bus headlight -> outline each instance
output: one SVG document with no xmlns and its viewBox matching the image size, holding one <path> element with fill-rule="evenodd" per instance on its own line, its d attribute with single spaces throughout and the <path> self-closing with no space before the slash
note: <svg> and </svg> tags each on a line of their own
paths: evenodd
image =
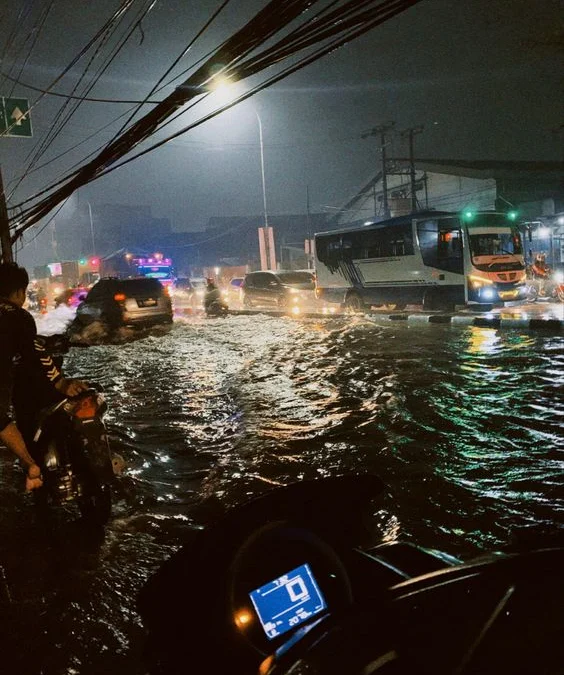
<svg viewBox="0 0 564 675">
<path fill-rule="evenodd" d="M 489 286 L 493 285 L 493 281 L 489 279 L 482 277 L 471 275 L 468 278 L 470 286 L 476 289 L 481 288 L 485 286 Z"/>
<path fill-rule="evenodd" d="M 490 287 L 488 287 L 483 289 L 481 293 L 481 297 L 485 299 L 493 299 L 495 295 L 494 290 Z"/>
</svg>

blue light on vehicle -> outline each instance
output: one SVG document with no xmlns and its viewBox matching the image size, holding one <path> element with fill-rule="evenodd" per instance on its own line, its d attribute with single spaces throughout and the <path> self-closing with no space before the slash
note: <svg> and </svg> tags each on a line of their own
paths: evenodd
<svg viewBox="0 0 564 675">
<path fill-rule="evenodd" d="M 294 628 L 310 618 L 326 609 L 327 605 L 308 564 L 304 564 L 253 591 L 249 595 L 264 631 L 269 639 L 275 638 Z"/>
</svg>

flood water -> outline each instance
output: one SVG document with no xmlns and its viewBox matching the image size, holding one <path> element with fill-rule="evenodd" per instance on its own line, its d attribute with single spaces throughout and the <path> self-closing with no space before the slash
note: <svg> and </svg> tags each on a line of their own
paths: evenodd
<svg viewBox="0 0 564 675">
<path fill-rule="evenodd" d="M 0 560 L 1 658 L 9 673 L 60 675 L 115 673 L 141 675 L 142 630 L 133 601 L 148 576 L 183 543 L 183 534 L 229 506 L 274 487 L 299 480 L 355 472 L 379 474 L 388 484 L 393 496 L 376 525 L 386 539 L 403 538 L 466 558 L 484 551 L 507 548 L 548 535 L 564 527 L 564 452 L 561 429 L 564 410 L 564 342 L 561 336 L 523 331 L 400 322 L 379 325 L 366 316 L 308 319 L 243 315 L 216 319 L 194 317 L 176 321 L 170 331 L 152 333 L 139 339 L 72 349 L 66 360 L 66 374 L 102 383 L 109 406 L 107 418 L 112 448 L 127 461 L 112 519 L 102 538 L 94 538 L 64 519 L 48 534 L 35 521 L 30 496 L 22 493 L 22 478 L 5 450 L 0 457 Z"/>
</svg>

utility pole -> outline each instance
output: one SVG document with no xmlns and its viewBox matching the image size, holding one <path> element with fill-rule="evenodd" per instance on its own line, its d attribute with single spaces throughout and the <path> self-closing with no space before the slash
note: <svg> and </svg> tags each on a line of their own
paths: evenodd
<svg viewBox="0 0 564 675">
<path fill-rule="evenodd" d="M 307 219 L 307 223 L 308 239 L 306 240 L 305 253 L 306 251 L 308 269 L 312 269 L 314 265 L 314 239 L 312 233 L 311 215 L 310 200 L 309 185 L 306 185 L 306 197 Z"/>
<path fill-rule="evenodd" d="M 9 223 L 7 207 L 3 183 L 1 167 L 0 165 L 0 233 L 2 260 L 4 262 L 13 262 L 12 246 L 9 228 Z"/>
<path fill-rule="evenodd" d="M 363 133 L 361 138 L 366 138 L 370 136 L 380 136 L 380 148 L 381 152 L 383 201 L 384 218 L 390 218 L 390 211 L 388 203 L 387 186 L 387 170 L 386 147 L 386 142 L 385 138 L 386 132 L 390 130 L 395 126 L 395 122 L 391 121 L 373 128 L 367 132 Z"/>
<path fill-rule="evenodd" d="M 424 129 L 423 124 L 419 126 L 409 128 L 401 132 L 401 138 L 408 137 L 409 145 L 410 182 L 411 188 L 410 187 L 411 197 L 411 209 L 412 213 L 417 211 L 417 203 L 415 182 L 416 176 L 414 158 L 414 142 L 413 138 L 415 134 L 421 133 Z"/>
</svg>

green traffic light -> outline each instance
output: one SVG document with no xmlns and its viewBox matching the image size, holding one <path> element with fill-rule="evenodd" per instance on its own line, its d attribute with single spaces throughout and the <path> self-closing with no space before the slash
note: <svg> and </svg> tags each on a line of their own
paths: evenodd
<svg viewBox="0 0 564 675">
<path fill-rule="evenodd" d="M 518 215 L 517 211 L 509 211 L 507 214 L 508 219 L 514 221 L 517 219 Z"/>
<path fill-rule="evenodd" d="M 88 262 L 84 259 L 80 259 L 79 262 L 80 265 L 86 265 L 86 262 Z"/>
<path fill-rule="evenodd" d="M 475 214 L 473 211 L 469 210 L 465 210 L 462 215 L 464 220 L 471 220 L 473 219 Z"/>
</svg>

